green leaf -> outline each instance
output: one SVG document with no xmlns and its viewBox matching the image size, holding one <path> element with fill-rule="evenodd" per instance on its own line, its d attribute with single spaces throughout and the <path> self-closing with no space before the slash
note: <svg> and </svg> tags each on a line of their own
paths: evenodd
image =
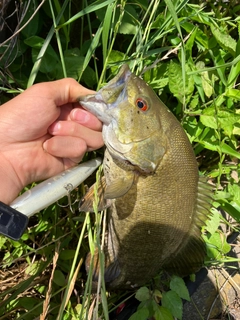
<svg viewBox="0 0 240 320">
<path fill-rule="evenodd" d="M 205 93 L 205 95 L 209 98 L 211 97 L 214 91 L 212 83 L 209 77 L 209 75 L 208 71 L 203 71 L 201 74 L 202 83 L 203 89 Z"/>
<path fill-rule="evenodd" d="M 231 246 L 227 243 L 226 238 L 224 234 L 219 232 L 215 232 L 214 234 L 206 236 L 204 236 L 204 239 L 207 244 L 207 252 L 208 256 L 217 259 L 219 259 L 222 254 L 226 254 L 231 250 Z"/>
<path fill-rule="evenodd" d="M 206 229 L 209 233 L 214 234 L 217 230 L 219 227 L 220 221 L 220 217 L 219 212 L 215 209 L 211 211 L 213 212 L 212 213 L 209 218 L 206 222 L 206 227 L 203 228 Z"/>
<path fill-rule="evenodd" d="M 61 271 L 57 269 L 56 271 L 55 269 L 53 280 L 54 283 L 61 287 L 64 287 L 66 285 L 66 281 L 65 277 Z"/>
<path fill-rule="evenodd" d="M 239 223 L 240 223 L 240 207 L 237 203 L 233 202 L 231 202 L 231 204 L 227 202 L 223 202 L 221 205 L 221 207 Z"/>
<path fill-rule="evenodd" d="M 76 251 L 74 250 L 68 249 L 64 249 L 66 250 L 63 250 L 60 252 L 59 259 L 64 260 L 70 260 L 74 258 Z"/>
<path fill-rule="evenodd" d="M 170 284 L 170 289 L 177 293 L 179 297 L 188 301 L 190 301 L 190 298 L 188 290 L 183 279 L 177 276 L 173 276 L 171 279 Z"/>
<path fill-rule="evenodd" d="M 41 267 L 42 265 L 41 261 L 37 261 L 33 263 L 32 263 L 26 268 L 25 273 L 28 275 L 36 275 Z"/>
<path fill-rule="evenodd" d="M 173 320 L 173 317 L 170 311 L 166 308 L 162 306 L 158 306 L 158 309 L 155 311 L 154 316 L 154 320 Z"/>
<path fill-rule="evenodd" d="M 25 309 L 29 310 L 33 309 L 35 305 L 39 303 L 38 299 L 31 297 L 21 297 L 18 302 L 18 307 L 20 307 L 20 306 L 24 308 Z"/>
<path fill-rule="evenodd" d="M 22 34 L 27 38 L 36 34 L 38 30 L 39 26 L 39 11 L 36 12 L 36 10 L 35 1 L 31 1 L 28 9 L 24 15 L 24 17 L 22 21 L 21 26 L 26 25 L 21 32 L 21 34 Z M 32 19 L 33 14 L 35 14 L 34 18 Z M 29 21 L 30 18 L 31 20 Z M 25 23 L 28 22 L 27 24 Z"/>
<path fill-rule="evenodd" d="M 56 69 L 57 64 L 59 64 L 59 58 L 58 56 L 50 44 L 49 44 L 44 54 L 41 59 L 41 64 L 39 70 L 44 73 L 48 73 Z M 32 36 L 24 41 L 28 46 L 32 47 L 32 54 L 33 62 L 36 62 L 38 58 L 39 53 L 41 50 L 45 41 L 46 40 L 38 36 Z"/>
<path fill-rule="evenodd" d="M 219 143 L 215 141 L 212 141 L 208 139 L 204 140 L 198 140 L 199 143 L 205 147 L 205 148 L 210 150 L 219 152 L 224 153 L 237 158 L 240 159 L 240 153 L 239 153 L 232 148 L 228 145 L 225 143 L 221 143 L 219 146 Z"/>
<path fill-rule="evenodd" d="M 225 96 L 230 97 L 239 101 L 240 101 L 240 90 L 236 89 L 235 89 L 230 88 L 226 90 L 225 95 Z"/>
<path fill-rule="evenodd" d="M 228 52 L 229 52 L 234 56 L 235 56 L 236 46 L 236 40 L 232 38 L 229 34 L 223 32 L 218 28 L 215 25 L 211 24 L 211 30 L 214 36 L 221 47 Z"/>
<path fill-rule="evenodd" d="M 0 235 L 0 249 L 2 249 L 6 246 L 3 245 L 6 243 L 7 239 L 7 237 Z"/>
<path fill-rule="evenodd" d="M 184 72 L 188 70 L 189 68 L 186 64 L 185 67 L 187 69 L 182 71 L 181 65 L 173 61 L 171 61 L 169 65 L 168 75 L 169 77 L 169 88 L 176 98 L 178 98 L 181 103 L 183 103 L 184 96 L 191 96 L 194 90 L 194 81 L 192 76 L 188 76 L 186 72 L 185 76 L 186 80 L 186 84 L 184 87 L 183 82 L 183 76 L 182 72 Z"/>
<path fill-rule="evenodd" d="M 165 292 L 163 293 L 162 300 L 162 306 L 166 308 L 171 312 L 173 316 L 181 320 L 182 318 L 183 307 L 181 298 L 179 296 L 177 293 L 171 290 L 167 292 Z"/>
<path fill-rule="evenodd" d="M 183 22 L 185 23 L 181 23 L 181 27 L 185 29 L 189 34 L 196 28 L 196 31 L 194 31 L 196 40 L 200 43 L 203 47 L 208 49 L 208 39 L 209 41 L 207 34 L 204 33 L 201 29 L 197 27 L 193 24 L 188 22 Z"/>
<path fill-rule="evenodd" d="M 232 134 L 233 129 L 233 125 L 236 123 L 240 123 L 240 114 L 237 113 L 233 111 L 225 109 L 217 108 L 214 105 L 203 110 L 202 114 L 200 116 L 200 120 L 202 124 L 208 127 L 215 129 L 222 128 L 226 134 L 226 135 L 231 136 Z"/>
<path fill-rule="evenodd" d="M 150 299 L 150 293 L 148 288 L 146 287 L 142 287 L 138 289 L 136 293 L 135 298 L 140 301 L 144 301 Z"/>
<path fill-rule="evenodd" d="M 133 34 L 135 35 L 137 31 L 137 28 L 138 16 L 133 6 L 129 5 L 126 5 L 124 8 L 124 15 L 120 26 L 118 30 L 118 33 L 125 34 Z"/>
<path fill-rule="evenodd" d="M 145 307 L 144 307 L 140 309 L 135 312 L 129 319 L 130 320 L 146 320 L 148 318 L 149 312 L 147 308 Z"/>
<path fill-rule="evenodd" d="M 32 36 L 24 40 L 24 43 L 33 48 L 39 48 L 39 49 L 43 46 L 45 39 L 41 38 L 43 37 L 36 36 Z"/>
</svg>

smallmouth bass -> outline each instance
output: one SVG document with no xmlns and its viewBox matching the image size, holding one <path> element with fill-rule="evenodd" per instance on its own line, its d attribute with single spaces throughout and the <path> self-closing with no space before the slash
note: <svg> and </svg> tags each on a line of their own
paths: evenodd
<svg viewBox="0 0 240 320">
<path fill-rule="evenodd" d="M 79 101 L 82 106 L 100 119 L 103 123 L 103 137 L 106 147 L 103 164 L 104 172 L 104 178 L 101 183 L 100 198 L 107 200 L 108 206 L 108 232 L 105 242 L 105 270 L 104 277 L 108 288 L 134 288 L 145 284 L 162 269 L 180 275 L 185 275 L 196 272 L 202 265 L 205 255 L 205 245 L 201 237 L 201 229 L 209 212 L 209 186 L 199 176 L 197 162 L 191 145 L 186 134 L 177 119 L 161 101 L 155 93 L 142 79 L 131 73 L 127 65 L 124 65 L 118 74 L 105 86 L 95 94 L 84 97 L 80 97 Z M 81 211 L 89 211 L 92 205 L 90 196 L 85 197 L 80 207 Z M 94 274 L 94 280 L 97 280 L 99 269 L 98 255 L 96 251 Z M 90 255 L 86 263 L 87 270 L 89 267 Z"/>
</svg>

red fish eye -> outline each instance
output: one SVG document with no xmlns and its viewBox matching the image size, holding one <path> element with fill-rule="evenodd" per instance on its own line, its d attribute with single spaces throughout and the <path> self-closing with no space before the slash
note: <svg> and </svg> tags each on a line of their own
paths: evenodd
<svg viewBox="0 0 240 320">
<path fill-rule="evenodd" d="M 144 100 L 140 98 L 139 97 L 136 101 L 136 104 L 139 109 L 141 109 L 141 111 L 146 111 L 148 110 L 148 106 L 146 102 Z"/>
</svg>

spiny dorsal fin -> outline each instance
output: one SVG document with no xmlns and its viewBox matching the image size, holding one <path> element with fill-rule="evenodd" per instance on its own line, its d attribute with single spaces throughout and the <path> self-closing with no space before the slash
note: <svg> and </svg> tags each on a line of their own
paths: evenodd
<svg viewBox="0 0 240 320">
<path fill-rule="evenodd" d="M 163 267 L 166 271 L 183 276 L 194 273 L 200 269 L 203 265 L 206 254 L 206 246 L 201 235 L 201 229 L 205 224 L 207 219 L 210 214 L 211 203 L 212 199 L 211 194 L 211 186 L 206 183 L 206 179 L 203 177 L 199 177 L 198 188 L 198 192 L 195 215 L 194 215 L 191 228 L 189 232 L 185 237 L 178 252 L 176 252 L 173 256 L 169 258 L 170 263 L 166 262 Z"/>
</svg>

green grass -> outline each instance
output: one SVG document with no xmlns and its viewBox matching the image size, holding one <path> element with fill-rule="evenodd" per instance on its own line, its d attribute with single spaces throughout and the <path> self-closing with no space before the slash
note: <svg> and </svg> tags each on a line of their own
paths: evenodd
<svg viewBox="0 0 240 320">
<path fill-rule="evenodd" d="M 116 74 L 123 63 L 128 63 L 133 71 L 144 78 L 181 122 L 193 146 L 199 165 L 200 172 L 207 176 L 214 189 L 213 215 L 205 230 L 205 240 L 208 246 L 207 266 L 230 264 L 234 260 L 227 255 L 231 247 L 226 243 L 226 236 L 219 226 L 221 222 L 227 225 L 229 232 L 237 230 L 240 219 L 239 154 L 240 114 L 239 110 L 240 100 L 239 82 L 240 64 L 240 22 L 238 14 L 240 7 L 237 3 L 229 4 L 219 1 L 217 6 L 207 2 L 200 5 L 185 1 L 149 1 L 144 0 L 122 1 L 92 1 L 48 0 L 35 12 L 41 1 L 31 1 L 26 15 L 21 25 L 27 25 L 18 35 L 18 44 L 11 49 L 8 41 L 1 47 L 1 102 L 8 100 L 15 94 L 37 82 L 53 80 L 68 76 L 76 79 L 89 88 L 98 89 Z M 98 285 L 98 296 L 91 295 L 91 270 L 88 278 L 83 265 L 86 253 L 102 246 L 102 231 L 106 228 L 105 213 L 91 215 L 77 212 L 77 203 L 84 191 L 81 185 L 71 196 L 71 209 L 67 198 L 31 218 L 28 230 L 18 243 L 0 236 L 2 283 L 0 294 L 0 319 L 34 319 L 43 314 L 42 319 L 81 319 L 96 318 L 108 319 L 108 310 L 113 310 L 121 295 L 106 292 L 103 277 Z M 167 303 L 173 299 L 181 311 L 185 286 L 174 278 L 169 280 L 169 291 L 163 292 L 142 287 L 136 296 L 141 302 L 141 307 L 132 319 L 145 319 L 147 312 L 153 311 L 158 319 L 173 319 L 173 315 L 180 319 L 182 315 Z M 218 210 L 223 210 L 238 223 L 225 221 Z M 174 280 L 179 282 L 180 292 L 173 286 Z M 163 306 L 159 307 L 157 303 L 161 298 Z M 36 16 L 29 20 L 34 11 Z M 152 307 L 146 307 L 146 303 L 150 303 Z M 100 258 L 103 263 L 103 256 L 100 252 Z"/>
</svg>

